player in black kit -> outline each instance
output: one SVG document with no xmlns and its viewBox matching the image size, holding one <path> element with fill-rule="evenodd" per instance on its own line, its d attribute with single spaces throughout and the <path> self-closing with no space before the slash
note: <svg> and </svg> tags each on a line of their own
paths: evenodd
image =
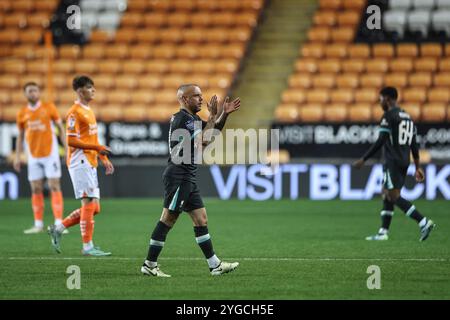
<svg viewBox="0 0 450 320">
<path fill-rule="evenodd" d="M 232 271 L 238 267 L 238 262 L 228 263 L 219 259 L 214 252 L 212 243 L 207 226 L 207 214 L 196 182 L 197 156 L 200 144 L 205 147 L 211 140 L 212 134 L 210 129 L 222 130 L 229 114 L 240 109 L 240 99 L 238 98 L 231 102 L 226 97 L 219 108 L 217 96 L 213 96 L 207 105 L 210 115 L 207 122 L 203 121 L 195 114 L 200 111 L 203 100 L 201 89 L 195 84 L 185 84 L 178 89 L 177 96 L 180 106 L 180 111 L 173 115 L 170 122 L 169 137 L 169 145 L 170 155 L 167 166 L 163 174 L 163 180 L 165 189 L 164 204 L 162 215 L 152 234 L 147 257 L 140 271 L 145 275 L 164 277 L 171 277 L 159 269 L 157 259 L 163 247 L 168 233 L 175 223 L 182 211 L 187 212 L 193 221 L 196 240 L 205 256 L 212 275 L 220 275 Z"/>
<path fill-rule="evenodd" d="M 414 124 L 409 115 L 397 105 L 397 100 L 398 94 L 396 89 L 392 87 L 385 87 L 380 92 L 380 104 L 384 111 L 380 126 L 378 139 L 371 147 L 362 158 L 356 161 L 353 166 L 357 168 L 361 168 L 367 159 L 374 155 L 383 146 L 383 170 L 384 174 L 383 183 L 383 208 L 381 212 L 382 225 L 377 234 L 366 238 L 366 240 L 388 240 L 388 232 L 394 211 L 394 204 L 398 206 L 405 214 L 415 220 L 419 225 L 421 235 L 419 240 L 423 241 L 427 239 L 430 233 L 435 226 L 433 221 L 425 217 L 407 200 L 401 197 L 400 192 L 405 182 L 408 167 L 410 163 L 410 151 L 412 154 L 416 168 L 415 175 L 416 181 L 422 182 L 425 178 L 423 170 L 420 166 L 419 149 L 416 139 L 416 130 Z"/>
</svg>

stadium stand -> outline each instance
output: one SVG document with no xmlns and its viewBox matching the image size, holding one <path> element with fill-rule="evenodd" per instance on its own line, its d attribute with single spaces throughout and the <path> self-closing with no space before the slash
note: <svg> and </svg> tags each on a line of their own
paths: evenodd
<svg viewBox="0 0 450 320">
<path fill-rule="evenodd" d="M 165 1 L 147 0 L 82 0 L 78 3 L 86 13 L 82 14 L 81 26 L 88 43 L 74 44 L 68 43 L 54 47 L 54 60 L 51 67 L 55 93 L 55 102 L 63 114 L 73 102 L 74 96 L 69 82 L 75 74 L 84 73 L 93 77 L 97 90 L 95 104 L 101 110 L 99 118 L 105 121 L 124 119 L 131 121 L 151 120 L 156 121 L 168 121 L 170 116 L 177 108 L 176 89 L 181 83 L 192 82 L 201 84 L 206 99 L 215 93 L 222 97 L 229 91 L 240 67 L 264 5 L 264 0 L 231 0 L 219 1 L 197 0 L 169 0 Z M 0 7 L 0 92 L 4 121 L 15 120 L 15 111 L 24 104 L 24 99 L 12 99 L 13 94 L 20 93 L 24 78 L 45 83 L 45 77 L 49 70 L 45 60 L 45 49 L 43 43 L 43 35 L 50 25 L 50 21 L 60 19 L 52 15 L 60 11 L 61 2 L 56 0 L 43 1 L 25 0 L 2 0 Z M 200 115 L 207 116 L 206 106 Z"/>
<path fill-rule="evenodd" d="M 314 23 L 308 33 L 308 41 L 301 48 L 293 72 L 288 81 L 288 88 L 283 92 L 280 103 L 275 112 L 276 122 L 317 122 L 321 121 L 336 122 L 378 122 L 381 116 L 381 111 L 378 105 L 378 91 L 383 86 L 396 86 L 400 91 L 400 104 L 409 112 L 416 121 L 433 122 L 441 122 L 448 118 L 447 112 L 450 106 L 448 87 L 450 80 L 450 50 L 448 44 L 436 41 L 439 30 L 433 27 L 434 15 L 450 10 L 447 1 L 425 1 L 393 0 L 387 1 L 321 0 L 313 19 Z M 373 31 L 376 37 L 365 37 L 364 21 L 367 6 L 374 3 L 379 4 L 384 11 L 385 36 Z M 395 42 L 389 32 L 396 32 L 397 36 L 404 37 L 406 42 Z M 409 36 L 428 41 L 409 42 Z M 392 24 L 389 15 L 395 15 Z M 450 18 L 445 22 L 450 25 Z"/>
</svg>

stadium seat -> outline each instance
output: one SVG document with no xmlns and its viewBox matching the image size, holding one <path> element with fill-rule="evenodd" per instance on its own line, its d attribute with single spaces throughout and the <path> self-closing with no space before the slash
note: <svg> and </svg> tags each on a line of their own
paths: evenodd
<svg viewBox="0 0 450 320">
<path fill-rule="evenodd" d="M 25 13 L 14 13 L 4 16 L 3 21 L 4 26 L 7 28 L 20 28 L 22 29 L 27 27 L 27 17 Z"/>
<path fill-rule="evenodd" d="M 342 27 L 337 29 L 333 29 L 331 32 L 331 38 L 333 42 L 338 43 L 349 43 L 354 40 L 353 39 L 355 34 L 355 31 L 353 27 Z"/>
<path fill-rule="evenodd" d="M 105 45 L 101 44 L 92 44 L 85 46 L 83 49 L 83 58 L 86 59 L 102 59 L 105 55 Z"/>
<path fill-rule="evenodd" d="M 342 4 L 343 8 L 352 11 L 361 11 L 364 7 L 366 4 L 366 0 L 342 0 Z"/>
<path fill-rule="evenodd" d="M 446 111 L 445 105 L 431 104 L 433 105 L 428 105 L 424 106 L 422 114 L 422 118 L 421 120 L 425 122 L 439 122 L 439 123 L 443 121 L 443 119 L 446 119 Z"/>
<path fill-rule="evenodd" d="M 358 11 L 344 11 L 337 16 L 338 25 L 341 26 L 346 26 L 353 27 L 357 25 L 359 23 L 360 19 L 360 15 Z"/>
<path fill-rule="evenodd" d="M 122 16 L 121 21 L 121 26 L 127 28 L 134 28 L 136 29 L 142 26 L 144 21 L 143 20 L 143 14 L 142 14 L 138 12 L 127 12 Z M 128 10 L 130 10 L 129 4 L 128 6 Z"/>
<path fill-rule="evenodd" d="M 366 103 L 360 103 L 349 107 L 348 112 L 349 120 L 352 122 L 370 122 L 372 118 L 372 114 L 371 105 Z"/>
<path fill-rule="evenodd" d="M 384 82 L 384 78 L 383 74 L 375 73 L 372 73 L 368 74 L 362 75 L 360 79 L 361 87 L 366 88 L 380 88 L 382 87 Z"/>
<path fill-rule="evenodd" d="M 432 14 L 431 22 L 432 24 L 433 30 L 437 32 L 444 32 L 448 38 L 450 35 L 450 7 L 449 9 L 439 10 L 434 11 Z"/>
<path fill-rule="evenodd" d="M 419 32 L 423 37 L 427 37 L 428 35 L 429 26 L 431 23 L 431 18 L 430 11 L 428 10 L 414 10 L 416 11 L 408 12 L 408 27 L 409 31 L 414 32 Z"/>
<path fill-rule="evenodd" d="M 433 88 L 428 91 L 428 101 L 431 103 L 435 102 L 442 103 L 446 103 L 444 104 L 450 103 L 450 93 L 448 89 L 442 88 Z"/>
<path fill-rule="evenodd" d="M 290 123 L 295 122 L 299 120 L 299 110 L 296 104 L 283 104 L 279 106 L 278 106 L 275 111 L 275 117 L 277 121 L 282 122 Z"/>
<path fill-rule="evenodd" d="M 115 59 L 122 59 L 127 58 L 129 54 L 128 47 L 127 45 L 121 44 L 117 44 L 113 45 L 109 45 L 105 47 L 105 56 L 106 58 Z"/>
<path fill-rule="evenodd" d="M 323 117 L 323 107 L 319 104 L 308 104 L 299 108 L 299 113 L 301 121 L 306 123 L 311 122 L 311 123 L 316 122 L 322 121 Z"/>
<path fill-rule="evenodd" d="M 425 9 L 429 11 L 430 11 L 434 8 L 435 4 L 435 0 L 413 0 L 412 2 L 412 6 L 417 9 Z"/>
<path fill-rule="evenodd" d="M 393 45 L 389 44 L 375 44 L 372 49 L 373 56 L 376 58 L 392 58 L 394 55 L 394 49 Z"/>
<path fill-rule="evenodd" d="M 131 95 L 133 90 L 137 88 L 138 86 L 138 80 L 136 76 L 134 75 L 130 75 L 129 76 L 127 72 L 124 72 L 125 75 L 118 76 L 114 81 L 115 83 L 115 87 L 118 89 L 124 90 L 128 90 L 129 94 Z"/>
<path fill-rule="evenodd" d="M 366 64 L 366 68 L 367 72 L 374 73 L 384 73 L 388 71 L 388 60 L 384 59 L 371 59 L 373 60 L 368 60 Z"/>
<path fill-rule="evenodd" d="M 378 89 L 364 88 L 363 89 L 357 90 L 354 95 L 355 102 L 358 103 L 374 103 L 378 100 L 379 96 Z"/>
<path fill-rule="evenodd" d="M 318 26 L 331 27 L 333 27 L 337 22 L 337 16 L 335 12 L 333 11 L 327 11 L 317 10 L 315 14 L 313 20 L 314 24 Z"/>
<path fill-rule="evenodd" d="M 440 9 L 450 9 L 450 0 L 436 0 L 437 3 L 436 4 L 439 10 Z"/>
<path fill-rule="evenodd" d="M 325 56 L 328 58 L 337 58 L 341 59 L 346 57 L 347 55 L 347 46 L 342 44 L 332 44 L 327 46 L 324 48 L 325 54 Z M 319 58 L 321 57 L 316 57 Z"/>
<path fill-rule="evenodd" d="M 450 72 L 446 72 L 448 73 L 439 73 L 434 75 L 433 84 L 437 87 L 450 87 Z"/>
<path fill-rule="evenodd" d="M 302 72 L 313 73 L 317 72 L 318 68 L 317 60 L 308 58 L 309 59 L 304 58 L 306 59 L 297 60 L 295 64 L 295 70 L 298 72 Z"/>
<path fill-rule="evenodd" d="M 4 66 L 3 64 L 3 69 L 6 73 L 19 74 L 23 74 L 26 70 L 26 65 L 24 62 L 24 60 L 20 60 L 12 59 L 10 60 L 6 60 Z"/>
<path fill-rule="evenodd" d="M 301 53 L 304 58 L 322 58 L 324 55 L 324 46 L 323 44 L 313 43 L 310 43 L 303 45 L 301 49 Z"/>
<path fill-rule="evenodd" d="M 354 44 L 348 46 L 348 53 L 350 58 L 364 58 L 366 59 L 370 57 L 371 55 L 371 48 L 369 45 L 365 44 Z"/>
<path fill-rule="evenodd" d="M 122 65 L 121 61 L 117 59 L 105 59 L 107 60 L 102 60 L 97 62 L 98 68 L 98 72 L 102 74 L 106 73 L 107 74 L 113 74 L 117 73 L 121 71 Z"/>
<path fill-rule="evenodd" d="M 319 61 L 318 64 L 318 68 L 319 72 L 324 73 L 336 73 L 340 72 L 341 67 L 340 62 L 340 60 L 336 59 L 325 59 L 327 60 Z"/>
<path fill-rule="evenodd" d="M 450 57 L 442 59 L 441 59 L 439 63 L 439 68 L 440 72 L 450 72 Z"/>
<path fill-rule="evenodd" d="M 321 75 L 316 75 L 316 76 L 312 78 L 313 87 L 318 88 L 331 88 L 335 86 L 335 76 L 332 74 L 319 74 Z"/>
<path fill-rule="evenodd" d="M 130 95 L 131 102 L 134 104 L 140 104 L 149 105 L 155 102 L 155 94 L 148 90 L 142 89 L 139 90 L 133 91 Z"/>
<path fill-rule="evenodd" d="M 306 101 L 309 103 L 318 103 L 323 104 L 328 103 L 329 99 L 330 101 L 330 96 L 328 91 L 323 89 L 314 89 L 306 92 Z"/>
<path fill-rule="evenodd" d="M 138 76 L 137 79 L 138 83 L 138 87 L 142 89 L 157 89 L 161 87 L 162 85 L 162 80 L 160 76 L 156 75 L 152 75 L 146 74 L 148 75 Z"/>
<path fill-rule="evenodd" d="M 420 47 L 420 52 L 422 57 L 433 57 L 437 58 L 442 56 L 443 52 L 442 47 L 440 44 L 434 43 L 430 43 L 426 44 L 422 44 Z"/>
<path fill-rule="evenodd" d="M 124 113 L 123 108 L 119 105 L 109 105 L 108 108 L 102 109 L 97 109 L 97 117 L 102 121 L 108 122 L 119 121 L 123 119 L 123 115 Z"/>
<path fill-rule="evenodd" d="M 97 75 L 94 80 L 95 84 L 95 87 L 101 90 L 110 90 L 111 88 L 115 87 L 115 78 L 110 76 L 104 75 Z"/>
<path fill-rule="evenodd" d="M 336 10 L 341 8 L 342 4 L 342 0 L 320 0 L 319 2 L 319 6 L 321 9 L 328 10 Z"/>
<path fill-rule="evenodd" d="M 342 68 L 343 72 L 354 73 L 360 73 L 365 71 L 366 69 L 366 65 L 364 60 L 360 59 L 351 59 L 347 60 L 343 60 L 342 63 Z"/>
<path fill-rule="evenodd" d="M 297 89 L 286 89 L 282 94 L 282 102 L 286 104 L 299 104 L 304 102 L 306 98 L 305 92 L 302 91 Z"/>
<path fill-rule="evenodd" d="M 26 63 L 27 73 L 35 74 L 39 74 L 44 75 L 47 71 L 47 64 L 43 63 L 42 62 L 42 61 L 37 60 L 35 61 L 31 60 L 33 61 L 29 61 Z"/>
<path fill-rule="evenodd" d="M 431 73 L 413 73 L 409 75 L 409 86 L 416 87 L 424 87 L 429 88 L 432 84 L 432 78 Z"/>
<path fill-rule="evenodd" d="M 2 110 L 2 117 L 4 121 L 9 122 L 15 122 L 17 114 L 20 110 L 21 107 L 20 106 L 8 107 L 10 106 L 6 107 Z"/>
<path fill-rule="evenodd" d="M 310 42 L 321 43 L 325 43 L 329 41 L 331 37 L 331 33 L 329 28 L 323 27 L 314 27 L 308 31 L 308 39 Z"/>
<path fill-rule="evenodd" d="M 115 34 L 114 39 L 115 43 L 122 44 L 130 44 L 135 42 L 137 38 L 136 31 L 136 29 L 132 28 L 120 28 Z"/>
<path fill-rule="evenodd" d="M 438 64 L 436 59 L 434 58 L 419 58 L 414 61 L 414 68 L 416 72 L 434 72 L 437 70 Z"/>
<path fill-rule="evenodd" d="M 414 58 L 418 56 L 418 47 L 416 44 L 400 43 L 402 44 L 398 44 L 397 47 L 396 52 L 397 50 L 397 56 L 400 58 Z"/>
<path fill-rule="evenodd" d="M 66 59 L 62 59 L 53 62 L 53 68 L 54 72 L 59 73 L 69 74 L 73 72 L 74 68 L 74 60 Z"/>
<path fill-rule="evenodd" d="M 402 100 L 403 101 L 410 103 L 410 102 L 417 103 L 423 103 L 426 101 L 427 97 L 426 88 L 416 87 L 414 88 L 410 88 L 406 89 L 403 91 Z"/>
<path fill-rule="evenodd" d="M 347 120 L 348 111 L 345 105 L 335 105 L 324 109 L 324 120 L 331 122 L 343 122 Z"/>
<path fill-rule="evenodd" d="M 403 37 L 405 31 L 405 27 L 407 22 L 407 16 L 406 11 L 400 10 L 389 10 L 383 13 L 383 24 L 385 29 L 390 32 L 395 32 L 401 36 L 399 37 Z"/>
<path fill-rule="evenodd" d="M 94 30 L 90 33 L 89 38 L 90 42 L 98 44 L 101 43 L 105 44 L 111 42 L 112 38 L 112 34 L 108 32 L 106 32 L 102 30 Z"/>
<path fill-rule="evenodd" d="M 334 103 L 341 103 L 347 105 L 353 102 L 354 97 L 353 92 L 351 89 L 337 89 L 339 90 L 332 91 L 330 96 L 331 98 L 331 102 Z"/>
<path fill-rule="evenodd" d="M 290 76 L 289 81 L 289 87 L 294 88 L 306 89 L 311 87 L 312 85 L 312 78 L 310 75 L 306 74 L 294 74 Z"/>
<path fill-rule="evenodd" d="M 19 86 L 19 82 L 17 78 L 16 77 L 12 77 L 2 74 L 0 76 L 0 88 L 7 89 L 15 90 Z"/>
<path fill-rule="evenodd" d="M 413 60 L 410 58 L 396 58 L 398 59 L 394 59 L 390 60 L 390 68 L 391 72 L 403 72 L 408 73 L 412 71 L 413 69 Z"/>
<path fill-rule="evenodd" d="M 81 50 L 80 46 L 76 45 L 63 45 L 59 47 L 59 50 L 58 55 L 60 59 L 78 59 L 81 55 Z"/>
<path fill-rule="evenodd" d="M 346 73 L 338 76 L 337 76 L 336 80 L 336 84 L 338 88 L 357 88 L 359 85 L 359 80 L 357 74 Z"/>
</svg>

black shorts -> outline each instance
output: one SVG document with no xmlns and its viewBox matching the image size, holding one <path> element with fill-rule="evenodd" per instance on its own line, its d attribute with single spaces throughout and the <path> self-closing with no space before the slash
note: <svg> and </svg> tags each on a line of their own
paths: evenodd
<svg viewBox="0 0 450 320">
<path fill-rule="evenodd" d="M 404 186 L 407 173 L 408 167 L 404 167 L 396 165 L 391 163 L 388 163 L 383 166 L 383 187 L 388 190 L 395 189 L 400 189 Z"/>
<path fill-rule="evenodd" d="M 171 178 L 163 175 L 163 180 L 165 188 L 164 201 L 164 208 L 168 209 L 170 213 L 180 213 L 183 211 L 187 212 L 204 207 L 202 199 L 200 195 L 200 191 L 196 183 L 189 181 Z"/>
</svg>

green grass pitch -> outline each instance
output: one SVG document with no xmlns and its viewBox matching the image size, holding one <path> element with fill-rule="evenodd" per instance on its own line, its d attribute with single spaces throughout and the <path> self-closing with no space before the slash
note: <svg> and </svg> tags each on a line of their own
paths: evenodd
<svg viewBox="0 0 450 320">
<path fill-rule="evenodd" d="M 63 254 L 53 253 L 48 234 L 24 235 L 21 231 L 32 224 L 30 202 L 25 200 L 0 202 L 0 299 L 7 299 L 422 299 L 450 299 L 450 201 L 415 201 L 416 207 L 438 224 L 427 241 L 419 243 L 419 231 L 416 223 L 396 209 L 391 228 L 390 240 L 383 242 L 367 242 L 364 237 L 378 231 L 381 201 L 269 201 L 265 202 L 205 200 L 209 218 L 209 229 L 216 252 L 221 259 L 240 261 L 240 266 L 235 272 L 219 277 L 210 277 L 206 263 L 195 241 L 191 221 L 184 213 L 169 235 L 159 261 L 162 270 L 173 276 L 169 278 L 142 277 L 139 270 L 147 251 L 150 234 L 161 212 L 161 199 L 102 199 L 102 214 L 96 217 L 94 242 L 103 249 L 112 251 L 114 256 L 103 258 L 82 257 L 80 253 L 80 232 L 78 226 L 72 228 L 69 235 L 64 236 L 62 244 Z M 81 271 L 81 290 L 69 290 L 66 286 L 69 265 L 78 265 Z M 367 285 L 369 265 L 378 265 L 381 271 L 381 289 L 368 290 Z M 78 206 L 78 201 L 66 200 L 65 211 L 70 212 Z M 45 220 L 47 224 L 53 220 L 47 200 Z"/>
</svg>

